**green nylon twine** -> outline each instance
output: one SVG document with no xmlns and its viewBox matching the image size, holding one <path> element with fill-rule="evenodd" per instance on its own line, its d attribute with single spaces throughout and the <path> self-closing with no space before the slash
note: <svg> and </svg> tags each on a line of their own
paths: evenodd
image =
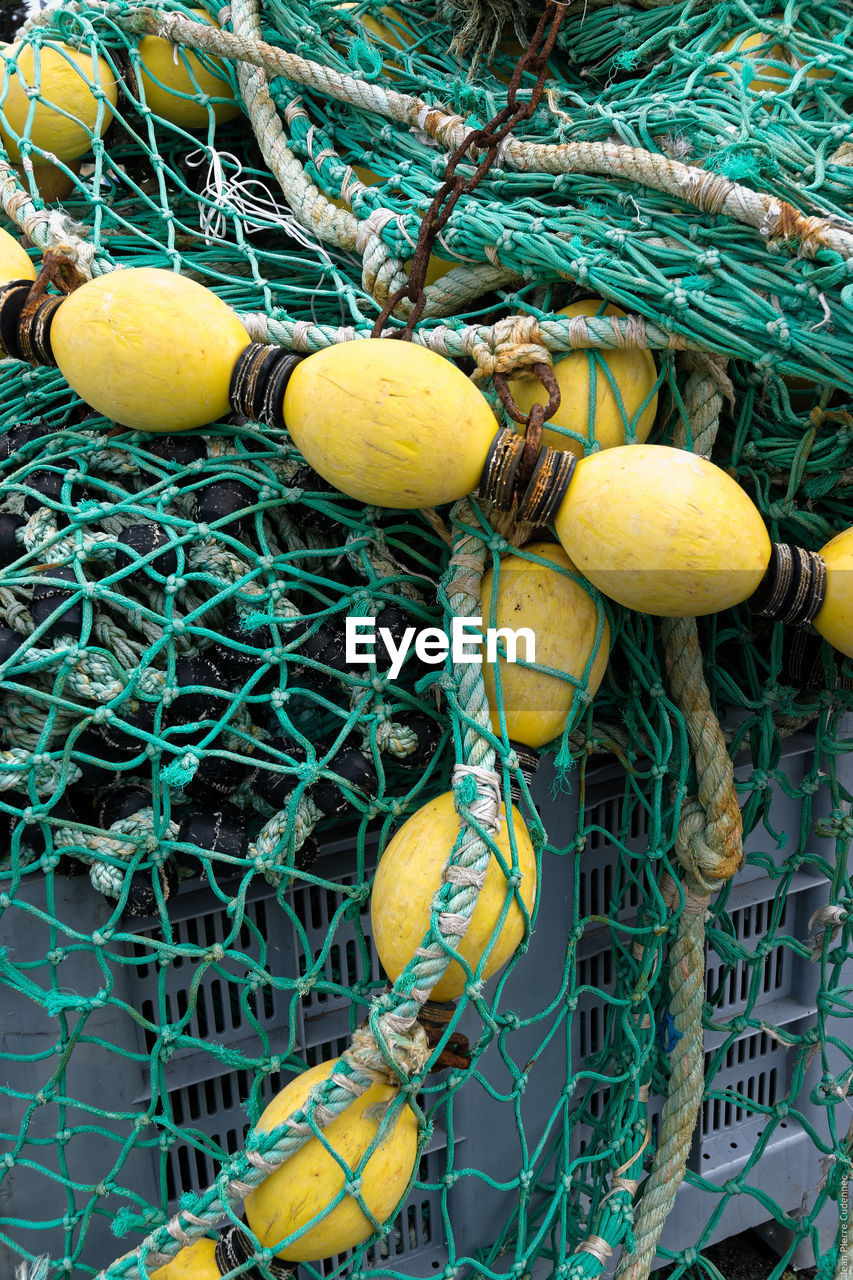
<svg viewBox="0 0 853 1280">
<path fill-rule="evenodd" d="M 486 985 L 474 971 L 433 1055 L 464 1031 L 471 1061 L 439 1075 L 399 1069 L 400 1099 L 419 1114 L 421 1150 L 412 1195 L 428 1204 L 441 1275 L 595 1277 L 621 1248 L 621 1273 L 643 1274 L 655 1256 L 695 1275 L 729 1205 L 776 1222 L 790 1241 L 772 1276 L 781 1277 L 800 1240 L 812 1245 L 821 1279 L 842 1275 L 841 1233 L 820 1234 L 821 1211 L 841 1202 L 848 1166 L 849 1017 L 851 664 L 817 641 L 799 658 L 788 634 L 738 609 L 697 623 L 684 664 L 722 728 L 703 733 L 667 662 L 667 626 L 596 602 L 614 643 L 603 685 L 590 703 L 579 673 L 571 722 L 551 750 L 558 801 L 544 829 L 518 771 L 502 706 L 491 725 L 475 667 L 426 669 L 409 656 L 400 679 L 347 667 L 309 640 L 345 619 L 397 608 L 417 628 L 478 612 L 474 580 L 524 537 L 474 498 L 450 512 L 366 510 L 307 473 L 286 435 L 233 419 L 182 439 L 183 453 L 90 413 L 55 370 L 0 364 L 0 511 L 18 527 L 0 581 L 0 798 L 4 989 L 48 1040 L 6 1040 L 0 1182 L 14 1197 L 0 1222 L 0 1258 L 36 1277 L 148 1274 L 182 1242 L 241 1215 L 240 1191 L 307 1135 L 256 1134 L 264 1102 L 307 1064 L 342 1052 L 366 1021 L 386 1068 L 405 1047 L 404 1023 L 450 958 L 438 918 L 459 886 L 444 886 L 424 949 L 389 992 L 372 952 L 366 910 L 375 858 L 396 825 L 452 783 L 457 761 L 519 783 L 544 895 L 566 885 L 570 904 L 549 972 L 528 972 L 528 938 L 501 977 Z M 450 273 L 436 277 L 413 339 L 460 363 L 495 405 L 490 375 L 585 349 L 595 386 L 606 387 L 608 350 L 649 346 L 658 364 L 656 440 L 709 453 L 747 489 L 775 537 L 815 549 L 850 523 L 851 174 L 847 114 L 853 17 L 842 3 L 574 5 L 565 18 L 544 101 L 470 197 L 462 198 L 434 249 Z M 74 3 L 32 19 L 23 40 L 94 48 L 121 83 L 113 125 L 66 174 L 71 194 L 48 208 L 0 151 L 3 226 L 39 252 L 60 246 L 86 276 L 143 264 L 177 269 L 209 286 L 242 316 L 249 337 L 309 353 L 341 340 L 366 340 L 383 300 L 405 280 L 420 222 L 459 135 L 504 106 L 515 31 L 505 30 L 489 64 L 450 54 L 452 5 L 399 4 L 408 35 L 373 0 L 343 12 L 332 3 L 237 0 L 206 38 L 244 104 L 236 121 L 189 131 L 151 112 L 139 75 L 140 6 Z M 748 854 L 733 887 L 722 882 L 703 919 L 683 877 L 703 868 L 724 823 L 729 752 Z M 231 1091 L 247 1129 L 211 1133 L 187 1109 L 175 1072 L 190 1061 L 199 1080 Z M 393 1249 L 400 1218 L 347 1257 L 304 1267 L 304 1276 L 408 1274 Z M 769 1194 L 765 1171 L 794 1131 L 808 1150 L 812 1181 L 796 1214 Z M 464 1127 L 473 1093 L 489 1096 L 513 1170 L 480 1168 Z M 655 1230 L 678 1179 L 659 1170 L 672 1159 L 698 1203 L 689 1248 L 670 1250 Z M 752 1135 L 737 1172 L 720 1187 L 703 1156 L 727 1122 Z M 721 46 L 757 29 L 768 37 L 758 57 L 786 77 L 779 92 L 752 87 L 743 54 Z M 488 1233 L 471 1249 L 453 1205 L 468 1186 L 498 1204 Z M 0 75 L 0 128 L 32 162 L 48 158 L 29 122 L 16 134 L 3 111 L 16 64 L 7 52 Z M 225 804 L 245 843 L 209 849 L 191 821 Z M 129 528 L 161 529 L 175 562 L 120 553 Z M 471 813 L 471 775 L 454 786 L 476 838 L 452 855 L 484 864 L 489 834 Z M 114 787 L 144 789 L 146 804 L 109 822 L 91 799 Z M 619 305 L 627 316 L 567 319 L 556 312 L 589 293 Z M 197 518 L 205 491 L 239 484 L 239 503 L 212 521 Z M 364 789 L 338 771 L 343 748 L 363 751 L 377 781 Z M 306 1043 L 305 1015 L 322 1001 L 338 1021 L 322 1045 Z M 126 1090 L 88 1094 L 76 1064 L 93 1060 Z M 761 1094 L 735 1068 L 754 1049 L 776 1075 Z M 38 587 L 64 588 L 59 617 L 38 624 L 31 611 Z M 796 974 L 807 995 L 795 1019 L 768 996 Z M 203 885 L 213 906 L 189 926 L 176 908 Z M 338 836 L 346 841 L 345 870 L 310 850 Z M 337 817 L 314 803 L 319 780 L 346 799 Z M 579 411 L 572 437 L 595 450 L 593 415 Z M 152 914 L 140 925 L 126 911 L 142 889 Z M 336 1110 L 352 1095 L 333 1083 L 318 1100 Z M 152 1192 L 137 1190 L 137 1161 L 156 1170 Z M 460 580 L 452 554 L 475 557 L 476 573 Z M 368 14 L 398 33 L 393 44 L 361 19 Z M 370 1151 L 345 1184 L 364 1209 L 358 1179 Z M 279 962 L 284 934 L 295 939 L 291 968 Z M 22 1209 L 14 1191 L 25 1175 L 34 1190 Z M 790 913 L 809 894 L 811 924 Z M 270 1259 L 249 1236 L 264 1280 Z M 409 760 L 414 723 L 425 742 Z M 343 1075 L 366 1082 L 358 1060 Z"/>
</svg>

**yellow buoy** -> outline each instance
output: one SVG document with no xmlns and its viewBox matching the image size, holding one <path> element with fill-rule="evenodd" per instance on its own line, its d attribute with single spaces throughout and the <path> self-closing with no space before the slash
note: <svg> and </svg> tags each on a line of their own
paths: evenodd
<svg viewBox="0 0 853 1280">
<path fill-rule="evenodd" d="M 151 1280 L 220 1280 L 221 1273 L 215 1261 L 215 1243 L 212 1239 L 202 1238 L 191 1245 L 180 1250 L 171 1261 L 151 1274 Z"/>
<path fill-rule="evenodd" d="M 138 48 L 141 61 L 141 79 L 146 104 L 156 115 L 169 122 L 187 129 L 205 128 L 209 121 L 208 107 L 195 99 L 198 94 L 228 100 L 209 104 L 217 124 L 225 123 L 240 114 L 240 104 L 236 101 L 234 90 L 223 65 L 218 59 L 207 55 L 207 61 L 218 70 L 210 70 L 196 53 L 178 48 L 162 37 L 148 35 L 141 40 Z M 204 9 L 193 8 L 192 12 L 199 20 L 218 28 L 217 24 Z"/>
<path fill-rule="evenodd" d="M 554 370 L 561 394 L 561 404 L 548 424 L 572 431 L 591 443 L 595 440 L 602 450 L 626 443 L 626 424 L 634 424 L 638 443 L 645 441 L 654 424 L 657 408 L 657 394 L 654 390 L 657 374 L 654 358 L 649 349 L 625 348 L 609 351 L 575 350 L 556 364 Z M 510 390 L 519 408 L 528 414 L 534 403 L 547 401 L 547 393 L 537 377 L 523 376 L 511 380 Z M 625 312 L 613 305 L 605 306 L 600 299 L 585 299 L 570 305 L 557 314 L 569 317 L 598 315 L 624 317 Z M 546 426 L 541 441 L 552 448 L 583 456 L 584 444 Z M 593 372 L 595 382 L 594 405 L 592 401 Z"/>
<path fill-rule="evenodd" d="M 820 553 L 826 565 L 826 585 L 824 601 L 812 624 L 820 634 L 840 652 L 853 658 L 853 526 L 839 534 L 823 547 Z"/>
<path fill-rule="evenodd" d="M 14 280 L 35 280 L 37 274 L 36 267 L 24 249 L 12 235 L 0 228 L 0 286 Z"/>
<path fill-rule="evenodd" d="M 691 616 L 716 612 L 748 599 L 759 585 L 770 559 L 771 543 L 762 519 L 749 497 L 729 475 L 706 460 L 682 450 L 653 445 L 620 446 L 580 459 L 554 523 L 560 542 L 582 574 L 616 602 L 644 613 L 665 616 Z"/>
<path fill-rule="evenodd" d="M 739 35 L 721 45 L 717 53 L 737 52 L 743 54 L 749 77 L 746 81 L 746 86 L 753 94 L 762 91 L 780 92 L 787 88 L 803 60 L 797 50 L 797 32 L 793 33 L 785 42 L 780 41 L 769 45 L 772 36 L 765 32 L 758 30 Z M 726 68 L 714 71 L 713 75 L 718 78 L 733 77 L 740 80 L 743 73 L 744 62 L 735 59 Z M 830 68 L 813 67 L 805 72 L 806 79 L 820 79 L 831 78 L 834 74 Z M 772 15 L 772 20 L 781 23 L 785 21 L 783 14 Z"/>
<path fill-rule="evenodd" d="M 391 339 L 343 342 L 311 355 L 297 366 L 289 380 L 284 400 L 284 417 L 293 440 L 309 464 L 340 491 L 363 502 L 387 507 L 414 508 L 442 504 L 462 497 L 476 489 L 497 423 L 491 409 L 476 387 L 450 361 L 420 346 Z"/>
<path fill-rule="evenodd" d="M 13 135 L 26 136 L 35 147 L 66 163 L 89 152 L 94 134 L 103 135 L 110 123 L 117 100 L 117 83 L 108 63 L 84 49 L 77 50 L 53 41 L 36 49 L 30 45 L 13 44 L 5 52 L 5 59 L 14 58 L 14 68 L 7 67 L 5 74 L 9 88 L 0 102 L 0 137 L 11 161 L 19 160 L 22 153 Z M 27 125 L 33 89 L 38 91 L 31 126 Z M 99 98 L 103 100 L 102 115 L 98 120 Z"/>
<path fill-rule="evenodd" d="M 385 850 L 377 868 L 371 896 L 371 919 L 375 946 L 386 973 L 393 982 L 413 956 L 429 927 L 432 900 L 443 884 L 442 871 L 460 831 L 460 823 L 452 793 L 444 793 L 421 808 L 397 831 Z M 473 968 L 477 966 L 492 939 L 505 904 L 508 887 L 504 873 L 493 854 L 474 912 L 457 951 Z M 505 921 L 483 968 L 482 977 L 487 979 L 503 968 L 524 937 L 524 918 L 516 900 L 512 901 Z M 511 809 L 521 882 L 518 891 L 529 913 L 533 908 L 537 890 L 535 856 L 523 820 L 516 808 Z M 432 991 L 431 999 L 444 1002 L 459 997 L 465 989 L 466 975 L 460 964 L 453 960 Z M 511 865 L 510 841 L 505 812 L 502 807 L 500 831 L 495 838 L 507 865 Z"/>
<path fill-rule="evenodd" d="M 333 1209 L 328 1208 L 345 1184 L 344 1169 L 316 1138 L 311 1138 L 247 1197 L 244 1207 L 247 1223 L 265 1247 L 273 1248 L 325 1210 L 329 1210 L 320 1222 L 296 1240 L 282 1248 L 281 1255 L 292 1261 L 314 1261 L 339 1254 L 366 1239 L 373 1230 L 354 1197 L 347 1193 Z M 410 1105 L 400 1108 L 390 1127 L 360 1173 L 360 1194 L 377 1221 L 386 1222 L 404 1195 L 413 1174 L 417 1152 L 418 1124 Z M 323 1130 L 324 1139 L 353 1171 L 376 1136 L 386 1107 L 398 1091 L 390 1084 L 375 1083 Z M 274 1128 L 305 1103 L 311 1088 L 327 1078 L 337 1068 L 338 1059 L 318 1065 L 300 1075 L 272 1100 L 256 1126 L 263 1132 Z"/>
<path fill-rule="evenodd" d="M 509 555 L 500 561 L 496 593 L 493 571 L 485 573 L 482 583 L 482 625 L 508 629 L 529 628 L 535 637 L 535 662 L 582 678 L 594 646 L 598 629 L 598 608 L 588 592 L 561 571 L 575 572 L 574 566 L 560 546 L 539 542 L 526 545 L 524 551 L 548 560 L 555 568 L 550 569 L 520 555 Z M 566 725 L 575 696 L 575 685 L 543 672 L 501 658 L 499 662 L 505 721 L 509 739 L 533 748 L 539 748 L 559 735 Z M 604 618 L 600 645 L 587 679 L 590 696 L 597 692 L 609 658 L 610 631 Z M 484 663 L 483 672 L 493 731 L 500 734 L 500 726 L 494 664 Z M 525 658 L 524 645 L 519 644 L 516 656 Z M 490 610 L 496 605 L 494 625 Z"/>
<path fill-rule="evenodd" d="M 174 432 L 205 426 L 230 412 L 229 385 L 235 362 L 248 345 L 248 335 L 235 313 L 210 290 L 180 275 L 157 268 L 136 268 L 112 272 L 86 283 L 62 301 L 53 321 L 50 340 L 58 367 L 74 391 L 101 414 L 119 424 L 143 431 Z"/>
</svg>

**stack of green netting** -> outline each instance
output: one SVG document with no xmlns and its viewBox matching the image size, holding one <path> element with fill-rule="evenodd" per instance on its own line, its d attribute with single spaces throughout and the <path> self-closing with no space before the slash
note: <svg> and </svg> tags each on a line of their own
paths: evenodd
<svg viewBox="0 0 853 1280">
<path fill-rule="evenodd" d="M 284 430 L 238 412 L 186 434 L 136 431 L 83 403 L 56 367 L 28 361 L 0 322 L 0 590 L 0 974 L 3 980 L 0 1247 L 6 1274 L 175 1280 L 302 1275 L 597 1276 L 612 1257 L 633 1280 L 664 1259 L 680 1274 L 719 1275 L 704 1253 L 732 1203 L 751 1206 L 732 1222 L 774 1221 L 786 1241 L 774 1277 L 809 1240 L 822 1280 L 850 1273 L 846 1186 L 851 1161 L 849 983 L 850 663 L 812 630 L 763 621 L 743 605 L 692 622 L 622 609 L 581 581 L 595 623 L 588 661 L 550 678 L 569 720 L 550 734 L 556 799 L 543 814 L 578 813 L 559 837 L 541 821 L 498 686 L 488 709 L 480 668 L 455 662 L 354 665 L 345 652 L 345 619 L 368 616 L 393 635 L 489 613 L 479 581 L 528 540 L 554 541 L 475 496 L 441 508 L 380 509 L 343 495 L 308 465 Z M 579 454 L 646 439 L 709 455 L 745 488 L 775 541 L 817 550 L 853 522 L 853 222 L 853 10 L 848 0 L 639 0 L 638 4 L 577 0 L 564 15 L 540 106 L 517 128 L 434 242 L 415 342 L 455 361 L 503 415 L 492 378 L 553 361 L 567 389 L 554 433 Z M 450 150 L 499 111 L 539 7 L 459 0 L 236 0 L 224 10 L 128 0 L 71 1 L 34 17 L 2 57 L 0 140 L 1 225 L 26 248 L 32 267 L 0 257 L 3 280 L 35 277 L 48 250 L 40 298 L 125 267 L 168 268 L 204 285 L 238 313 L 250 338 L 304 354 L 368 336 L 388 296 L 407 279 L 424 212 L 442 183 Z M 410 963 L 390 985 L 374 954 L 368 906 L 376 858 L 405 820 L 452 787 L 456 802 L 437 865 L 454 854 Z M 495 983 L 476 954 L 452 997 L 438 987 L 488 865 L 502 864 L 489 946 L 517 916 L 516 951 Z M 755 1139 L 733 1175 L 722 1182 L 689 1155 L 702 1100 L 731 1106 Z M 291 1126 L 305 1091 L 256 1128 L 267 1099 L 324 1058 L 304 1031 L 318 1003 L 336 1012 L 327 1040 L 343 1064 Z M 785 1052 L 784 1083 L 759 1095 L 716 1080 L 733 1048 L 758 1031 Z M 198 1080 L 225 1078 L 244 1122 L 216 1138 L 173 1100 L 191 1060 Z M 443 1252 L 395 1262 L 391 1219 L 411 1188 L 409 1203 L 430 1203 Z M 300 1222 L 242 1214 L 253 1197 L 299 1198 L 323 1152 L 325 1190 Z M 500 860 L 478 801 L 490 770 L 519 809 Z M 791 1010 L 763 999 L 768 971 L 804 966 L 817 993 Z M 809 1186 L 801 1204 L 776 1194 L 792 1128 L 808 1146 Z M 812 937 L 788 928 L 784 906 L 806 875 L 820 890 Z M 760 931 L 739 934 L 729 896 L 760 881 L 768 907 Z M 680 1183 L 690 1190 L 689 1248 L 657 1249 Z M 602 908 L 580 892 L 605 845 L 612 856 Z M 591 810 L 587 791 L 604 766 L 618 779 L 616 807 Z M 466 1108 L 483 1093 L 493 1105 L 488 1143 L 466 1132 Z M 576 1022 L 591 1002 L 602 1012 L 600 1043 L 579 1055 Z M 174 1176 L 173 1146 L 205 1156 L 213 1180 Z M 504 1193 L 499 1222 L 457 1197 L 466 1186 Z M 579 958 L 592 930 L 605 930 L 608 963 L 592 977 Z M 525 971 L 535 957 L 537 910 L 550 931 L 550 967 Z M 488 1145 L 515 1153 L 510 1177 L 477 1161 Z M 719 1009 L 731 974 L 744 986 L 736 1014 Z M 705 994 L 705 941 L 715 952 L 719 983 Z M 518 891 L 534 857 L 540 903 Z M 741 871 L 735 788 L 751 853 Z M 392 1167 L 402 1129 L 413 1151 L 401 1174 Z M 362 1145 L 344 1149 L 344 1133 L 358 1107 Z M 798 772 L 788 768 L 791 734 L 801 743 Z M 334 1214 L 356 1221 L 354 1250 Z M 781 833 L 771 798 L 789 803 Z"/>
</svg>

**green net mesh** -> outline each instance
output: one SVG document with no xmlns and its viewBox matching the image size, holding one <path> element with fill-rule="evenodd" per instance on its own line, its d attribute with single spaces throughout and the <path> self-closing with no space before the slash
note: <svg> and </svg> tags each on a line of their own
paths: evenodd
<svg viewBox="0 0 853 1280">
<path fill-rule="evenodd" d="M 392 1009 L 371 938 L 370 889 L 377 857 L 401 821 L 450 787 L 454 762 L 494 764 L 534 843 L 541 894 L 520 949 L 495 982 L 469 971 L 466 992 L 441 1025 L 438 1068 L 402 1091 L 338 1195 L 354 1197 L 377 1231 L 357 1250 L 303 1266 L 303 1275 L 594 1276 L 614 1262 L 634 1280 L 665 1260 L 680 1274 L 718 1275 L 703 1250 L 734 1228 L 775 1222 L 782 1272 L 805 1241 L 822 1277 L 846 1275 L 849 1139 L 849 872 L 853 672 L 828 645 L 735 609 L 688 628 L 617 609 L 587 586 L 613 650 L 594 702 L 580 674 L 570 717 L 531 795 L 500 714 L 490 731 L 475 669 L 406 659 L 398 676 L 346 664 L 342 635 L 347 616 L 373 617 L 391 628 L 445 626 L 478 603 L 458 592 L 460 562 L 494 572 L 525 535 L 475 499 L 438 512 L 367 509 L 322 482 L 281 433 L 237 417 L 179 437 L 133 433 L 91 412 L 53 369 L 0 360 L 2 754 L 0 880 L 4 998 L 0 1258 L 33 1276 L 150 1275 L 183 1243 L 237 1223 L 250 1247 L 223 1274 L 278 1275 L 226 1186 L 261 1180 L 257 1164 L 287 1142 L 253 1130 L 268 1100 L 303 1070 L 342 1053 L 365 1019 Z M 496 405 L 490 374 L 581 349 L 593 387 L 610 387 L 628 442 L 656 394 L 655 440 L 710 453 L 744 485 L 776 539 L 816 549 L 850 523 L 852 287 L 849 4 L 574 4 L 566 15 L 543 102 L 440 234 L 417 340 L 457 360 Z M 423 214 L 443 178 L 448 150 L 420 107 L 403 123 L 402 93 L 474 127 L 501 108 L 519 48 L 509 20 L 489 64 L 451 54 L 453 5 L 242 1 L 212 14 L 242 45 L 166 59 L 186 77 L 165 111 L 146 65 L 139 8 L 118 2 L 69 4 L 36 17 L 4 59 L 0 104 L 2 224 L 35 250 L 56 249 L 87 275 L 130 266 L 167 266 L 205 284 L 242 315 L 250 337 L 306 352 L 369 333 L 384 300 L 406 276 Z M 694 797 L 716 814 L 718 766 L 731 757 L 748 855 L 708 903 L 686 891 Z M 420 1122 L 416 1177 L 400 1214 L 379 1221 L 362 1194 L 365 1164 L 410 1102 Z M 59 161 L 41 127 L 53 104 L 47 50 L 64 63 L 91 110 L 77 157 Z M 654 351 L 657 385 L 629 410 L 604 355 L 625 345 Z M 618 305 L 629 317 L 574 323 L 556 313 L 590 294 Z M 517 838 L 513 840 L 503 917 L 519 905 Z M 586 449 L 598 448 L 591 411 L 567 432 Z M 66 192 L 44 202 L 46 161 Z M 672 1234 L 657 1238 L 683 1175 Z M 470 827 L 473 794 L 456 785 Z M 495 842 L 480 825 L 477 857 Z"/>
</svg>

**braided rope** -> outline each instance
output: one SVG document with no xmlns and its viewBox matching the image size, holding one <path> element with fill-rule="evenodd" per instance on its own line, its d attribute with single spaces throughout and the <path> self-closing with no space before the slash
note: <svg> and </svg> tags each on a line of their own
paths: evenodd
<svg viewBox="0 0 853 1280">
<path fill-rule="evenodd" d="M 475 360 L 485 376 L 509 367 L 505 357 L 499 365 L 499 358 L 518 331 L 519 322 L 525 327 L 525 344 L 542 348 L 530 353 L 532 362 L 579 349 L 613 350 L 636 347 L 667 351 L 700 350 L 699 344 L 639 316 L 620 317 L 558 317 L 539 322 L 532 316 L 509 316 L 492 325 L 438 326 L 420 326 L 413 335 L 413 341 L 451 359 L 469 358 Z M 277 318 L 263 313 L 242 313 L 241 319 L 253 340 L 272 343 L 296 351 L 309 353 L 320 350 L 339 342 L 370 337 L 371 325 L 338 327 Z M 454 272 L 442 279 L 447 282 Z"/>
<path fill-rule="evenodd" d="M 553 174 L 580 173 L 619 177 L 690 202 L 703 211 L 725 214 L 736 221 L 754 227 L 767 241 L 778 240 L 797 246 L 799 252 L 812 258 L 824 247 L 847 259 L 853 257 L 853 232 L 836 225 L 831 219 L 805 216 L 787 202 L 732 181 L 719 174 L 689 166 L 666 155 L 612 143 L 587 142 L 555 144 L 510 140 L 502 152 L 502 162 L 507 168 Z M 124 29 L 158 35 L 172 42 L 250 64 L 309 87 L 334 100 L 341 101 L 427 133 L 446 150 L 455 151 L 465 139 L 469 127 L 460 116 L 448 114 L 414 96 L 360 80 L 271 45 L 206 27 L 173 13 L 163 15 L 143 7 L 129 15 L 110 0 L 91 0 L 89 8 L 98 8 Z"/>
<path fill-rule="evenodd" d="M 254 133 L 266 162 L 279 183 L 291 210 L 304 227 L 323 241 L 350 252 L 355 248 L 357 222 L 350 211 L 338 209 L 308 178 L 302 165 L 287 144 L 285 130 L 269 89 L 268 80 L 263 67 L 256 64 L 253 70 L 241 60 L 236 70 L 241 94 L 247 109 Z M 260 8 L 257 0 L 232 0 L 230 7 L 235 39 L 249 49 L 260 42 Z M 171 17 L 165 37 L 173 40 Z"/>
<path fill-rule="evenodd" d="M 669 1090 L 662 1117 L 661 1135 L 652 1170 L 644 1185 L 634 1223 L 634 1250 L 623 1255 L 616 1272 L 616 1280 L 647 1280 L 662 1230 L 675 1201 L 676 1192 L 683 1179 L 704 1086 L 704 1065 L 702 1019 L 705 966 L 704 948 L 705 942 L 704 914 L 708 904 L 708 897 L 688 890 L 679 920 L 677 934 L 670 950 L 670 1009 L 678 1038 L 669 1056 L 670 1071 Z M 664 900 L 671 909 L 677 909 L 681 892 L 673 880 L 667 877 L 662 885 Z"/>
</svg>

